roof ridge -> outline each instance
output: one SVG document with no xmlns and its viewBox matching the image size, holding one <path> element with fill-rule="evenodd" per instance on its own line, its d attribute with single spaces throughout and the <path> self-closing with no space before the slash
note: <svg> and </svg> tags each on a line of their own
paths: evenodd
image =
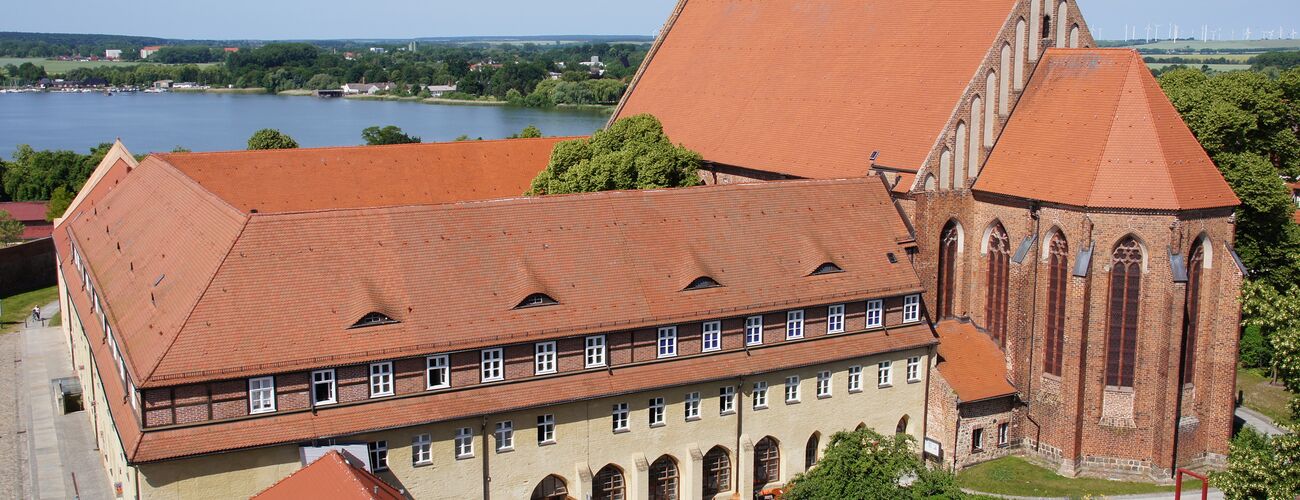
<svg viewBox="0 0 1300 500">
<path fill-rule="evenodd" d="M 1174 176 L 1170 169 L 1172 166 L 1161 128 L 1156 122 L 1156 114 L 1153 99 L 1168 100 L 1164 94 L 1152 95 L 1152 89 L 1148 87 L 1147 78 L 1154 79 L 1141 57 L 1134 51 L 1134 55 L 1129 61 L 1130 70 L 1128 79 L 1136 79 L 1134 83 L 1142 94 L 1143 111 L 1152 124 L 1152 132 L 1155 137 L 1156 154 L 1161 162 L 1158 172 L 1163 175 L 1171 191 L 1171 195 L 1175 204 L 1179 209 L 1183 208 L 1182 200 L 1179 194 L 1181 190 L 1178 183 L 1174 182 Z"/>
<path fill-rule="evenodd" d="M 648 68 L 652 60 L 659 50 L 684 10 L 688 0 L 678 0 L 677 4 L 664 24 L 662 30 L 649 50 L 629 84 L 606 124 L 607 127 L 613 123 L 621 113 L 633 93 L 634 89 L 641 79 L 642 75 Z"/>
<path fill-rule="evenodd" d="M 1101 173 L 1101 169 L 1105 161 L 1105 155 L 1115 135 L 1115 129 L 1120 110 L 1124 100 L 1124 85 L 1121 84 L 1116 97 L 1113 101 L 1113 105 L 1108 114 L 1109 120 L 1106 121 L 1104 125 L 1106 129 L 1106 142 L 1100 145 L 1101 154 L 1098 158 L 1098 162 L 1093 168 L 1089 169 L 1091 175 L 1086 184 L 1087 194 L 1084 198 L 1086 205 L 1093 205 L 1097 184 L 1097 180 Z M 1129 67 L 1129 75 L 1132 75 L 1132 66 L 1130 62 Z M 1099 50 L 1097 49 L 1086 49 L 1089 50 Z"/>
</svg>

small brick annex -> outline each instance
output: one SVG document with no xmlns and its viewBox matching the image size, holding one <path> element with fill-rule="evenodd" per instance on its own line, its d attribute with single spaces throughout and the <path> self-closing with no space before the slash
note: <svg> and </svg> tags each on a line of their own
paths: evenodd
<svg viewBox="0 0 1300 500">
<path fill-rule="evenodd" d="M 1075 0 L 1016 0 L 960 5 L 961 16 L 948 1 L 889 6 L 891 22 L 881 33 L 857 31 L 863 1 L 828 1 L 815 17 L 794 3 L 680 2 L 612 120 L 648 111 L 661 119 L 670 138 L 700 151 L 706 162 L 700 176 L 709 184 L 858 176 L 870 170 L 881 174 L 918 241 L 912 261 L 926 288 L 925 303 L 934 321 L 963 326 L 994 340 L 980 356 L 989 371 L 1003 372 L 1010 389 L 1002 392 L 952 365 L 971 354 L 941 348 L 936 373 L 931 380 L 925 436 L 942 446 L 941 461 L 956 469 L 1010 453 L 1027 456 L 1066 475 L 1127 475 L 1151 481 L 1168 481 L 1175 467 L 1214 468 L 1223 464 L 1231 434 L 1240 304 L 1237 297 L 1245 271 L 1233 250 L 1235 196 L 1133 50 L 1098 50 Z M 818 82 L 790 97 L 757 90 L 767 82 L 783 82 L 780 61 L 843 56 Z M 675 71 L 687 62 L 694 66 L 732 68 L 690 79 L 691 93 Z M 914 36 L 923 25 L 950 38 L 944 50 Z M 870 65 L 835 51 L 845 46 L 872 57 Z M 784 33 L 778 45 L 768 39 L 772 22 Z M 943 235 L 952 237 L 949 260 L 941 258 Z M 984 444 L 973 451 L 972 434 L 982 432 Z M 998 444 L 1001 425 L 1005 424 L 1006 444 Z M 702 50 L 720 44 L 735 51 Z"/>
</svg>

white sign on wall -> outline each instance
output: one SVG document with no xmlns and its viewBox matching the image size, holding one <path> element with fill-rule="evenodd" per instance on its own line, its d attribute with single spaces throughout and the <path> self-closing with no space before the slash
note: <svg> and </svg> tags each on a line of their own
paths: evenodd
<svg viewBox="0 0 1300 500">
<path fill-rule="evenodd" d="M 938 460 L 942 460 L 942 446 L 938 441 L 927 437 L 924 441 L 924 453 Z"/>
</svg>

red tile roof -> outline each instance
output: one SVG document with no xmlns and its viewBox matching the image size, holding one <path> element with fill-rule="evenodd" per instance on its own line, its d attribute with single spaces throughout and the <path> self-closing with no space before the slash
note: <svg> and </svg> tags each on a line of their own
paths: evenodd
<svg viewBox="0 0 1300 500">
<path fill-rule="evenodd" d="M 1297 224 L 1300 224 L 1300 210 L 1297 210 L 1294 215 L 1294 219 Z"/>
<path fill-rule="evenodd" d="M 936 328 L 940 341 L 938 352 L 941 359 L 938 368 L 943 377 L 957 394 L 960 402 L 972 402 L 1015 394 L 1017 390 L 1008 382 L 1006 362 L 1003 353 L 989 336 L 978 331 L 972 324 L 953 320 L 946 320 L 939 323 Z"/>
<path fill-rule="evenodd" d="M 669 138 L 701 153 L 706 161 L 810 178 L 834 178 L 864 175 L 870 168 L 872 151 L 880 151 L 879 164 L 916 169 L 923 164 L 1017 3 L 1013 0 L 817 0 L 682 0 L 616 115 L 619 117 L 651 112 L 662 121 Z"/>
<path fill-rule="evenodd" d="M 353 464 L 338 451 L 331 451 L 307 466 L 286 477 L 252 498 L 256 500 L 292 500 L 315 499 L 348 500 L 405 500 L 404 495 L 397 489 L 360 467 Z"/>
<path fill-rule="evenodd" d="M 133 452 L 129 443 L 127 452 L 133 463 L 149 462 L 249 447 L 296 443 L 315 438 L 325 438 L 467 418 L 590 399 L 675 387 L 683 384 L 718 381 L 907 349 L 933 345 L 937 340 L 929 324 L 920 323 L 887 331 L 817 337 L 806 341 L 777 343 L 753 349 L 592 371 L 550 379 L 537 379 L 465 390 L 428 394 L 364 404 L 318 408 L 315 413 L 305 411 L 225 423 L 146 432 Z"/>
<path fill-rule="evenodd" d="M 520 196 L 528 190 L 534 177 L 546 167 L 555 143 L 573 138 L 542 138 L 493 141 L 472 141 L 364 147 L 347 147 L 201 153 L 174 153 L 155 155 L 241 211 L 276 212 L 445 203 Z"/>
<path fill-rule="evenodd" d="M 7 212 L 12 218 L 21 222 L 40 222 L 44 224 L 48 206 L 48 202 L 44 201 L 34 201 L 32 202 L 0 202 L 0 211 Z"/>
<path fill-rule="evenodd" d="M 1240 202 L 1158 85 L 1137 51 L 1118 49 L 1049 49 L 1035 72 L 973 189 L 977 191 L 1084 207 L 1175 210 L 1232 207 Z"/>
</svg>

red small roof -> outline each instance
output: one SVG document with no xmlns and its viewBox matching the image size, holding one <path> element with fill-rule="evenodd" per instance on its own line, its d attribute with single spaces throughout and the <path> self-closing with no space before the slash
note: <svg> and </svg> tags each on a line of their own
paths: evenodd
<svg viewBox="0 0 1300 500">
<path fill-rule="evenodd" d="M 1003 353 L 988 335 L 978 331 L 972 324 L 953 320 L 946 320 L 935 326 L 940 340 L 938 352 L 941 359 L 938 368 L 943 377 L 957 394 L 960 402 L 973 402 L 1015 394 L 1017 390 L 1008 382 L 1006 364 Z"/>
<path fill-rule="evenodd" d="M 974 186 L 975 191 L 1083 207 L 1164 210 L 1189 210 L 1238 206 L 1239 200 L 1156 82 L 1137 51 L 1118 49 L 1048 49 Z"/>
<path fill-rule="evenodd" d="M 1297 210 L 1295 214 L 1294 215 L 1294 219 L 1297 224 L 1300 224 L 1300 210 Z"/>
<path fill-rule="evenodd" d="M 331 451 L 307 466 L 286 477 L 252 498 L 259 500 L 288 500 L 311 499 L 355 500 L 401 500 L 405 498 L 400 491 L 364 469 L 353 464 L 338 451 Z"/>
<path fill-rule="evenodd" d="M 155 45 L 156 46 L 146 46 L 142 47 L 142 50 L 153 51 L 161 50 L 162 46 L 159 46 Z"/>
<path fill-rule="evenodd" d="M 48 206 L 48 202 L 44 201 L 33 201 L 31 202 L 0 202 L 0 211 L 7 212 L 12 218 L 21 222 L 40 222 L 44 223 Z"/>
</svg>

